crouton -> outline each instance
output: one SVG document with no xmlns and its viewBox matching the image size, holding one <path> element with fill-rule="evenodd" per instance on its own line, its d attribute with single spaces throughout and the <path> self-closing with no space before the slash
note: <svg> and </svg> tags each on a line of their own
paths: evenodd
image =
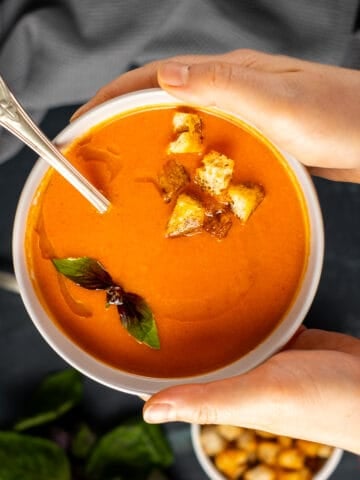
<svg viewBox="0 0 360 480">
<path fill-rule="evenodd" d="M 244 480 L 275 480 L 276 476 L 275 472 L 272 468 L 265 465 L 259 465 L 245 472 L 244 476 Z"/>
<path fill-rule="evenodd" d="M 232 212 L 229 210 L 223 210 L 221 211 L 217 211 L 210 214 L 206 214 L 203 227 L 205 231 L 216 238 L 220 240 L 226 237 L 229 231 L 232 226 Z"/>
<path fill-rule="evenodd" d="M 203 166 L 195 170 L 194 182 L 200 186 L 204 190 L 213 195 L 217 196 L 226 190 L 230 182 L 233 172 L 234 164 L 233 160 L 218 152 L 214 151 L 211 151 L 202 158 Z"/>
<path fill-rule="evenodd" d="M 314 477 L 313 476 L 310 470 L 306 468 L 296 471 L 281 471 L 281 470 L 277 472 L 277 479 L 280 480 L 310 480 Z"/>
<path fill-rule="evenodd" d="M 253 430 L 245 430 L 241 436 L 237 439 L 236 443 L 237 447 L 243 449 L 248 452 L 251 453 L 255 452 L 257 449 L 257 442 L 255 434 Z"/>
<path fill-rule="evenodd" d="M 284 448 L 288 448 L 292 447 L 293 443 L 293 439 L 289 437 L 280 435 L 277 438 L 278 443 Z"/>
<path fill-rule="evenodd" d="M 230 442 L 236 440 L 244 431 L 245 430 L 241 427 L 230 425 L 217 425 L 217 429 L 221 436 L 225 439 Z"/>
<path fill-rule="evenodd" d="M 174 113 L 173 120 L 174 133 L 180 133 L 188 131 L 192 133 L 197 133 L 201 135 L 202 133 L 202 124 L 201 119 L 198 114 L 194 113 L 182 112 L 179 111 Z"/>
<path fill-rule="evenodd" d="M 219 471 L 225 474 L 228 478 L 236 480 L 246 469 L 247 467 L 247 461 L 248 457 L 246 452 L 242 450 L 234 449 L 228 449 L 221 452 L 216 455 L 214 460 L 215 464 Z"/>
<path fill-rule="evenodd" d="M 325 445 L 320 445 L 319 447 L 318 454 L 317 452 L 318 457 L 323 458 L 328 458 L 332 453 L 333 452 L 333 448 L 329 446 Z"/>
<path fill-rule="evenodd" d="M 268 465 L 272 466 L 276 465 L 277 456 L 281 448 L 279 444 L 275 442 L 269 441 L 263 441 L 258 444 L 257 456 L 260 461 L 263 462 Z"/>
<path fill-rule="evenodd" d="M 250 216 L 262 201 L 264 197 L 264 191 L 262 187 L 256 184 L 248 185 L 238 184 L 240 185 L 231 185 L 228 190 L 228 195 L 230 200 L 230 204 L 231 208 L 234 213 L 240 220 L 243 223 L 247 222 Z"/>
<path fill-rule="evenodd" d="M 256 435 L 258 435 L 260 437 L 268 439 L 272 439 L 276 437 L 275 435 L 269 432 L 268 432 L 261 430 L 255 430 Z"/>
<path fill-rule="evenodd" d="M 177 199 L 176 204 L 167 225 L 166 234 L 167 237 L 175 237 L 195 233 L 200 230 L 204 223 L 205 214 L 205 210 L 199 201 L 186 194 L 180 194 Z"/>
<path fill-rule="evenodd" d="M 210 456 L 214 456 L 219 453 L 223 451 L 226 447 L 226 442 L 223 437 L 219 434 L 215 426 L 205 426 L 201 428 L 200 441 L 205 453 Z"/>
<path fill-rule="evenodd" d="M 181 154 L 182 153 L 202 153 L 203 149 L 202 123 L 200 118 L 196 113 L 176 112 L 173 118 L 173 122 L 174 132 L 178 134 L 175 140 L 168 145 L 167 153 Z"/>
<path fill-rule="evenodd" d="M 316 457 L 320 448 L 321 444 L 313 442 L 299 439 L 301 440 L 296 440 L 296 446 L 307 456 L 312 457 Z"/>
<path fill-rule="evenodd" d="M 188 174 L 184 166 L 180 163 L 173 159 L 169 159 L 164 165 L 161 171 L 158 176 L 158 182 L 161 194 L 163 198 L 166 203 L 170 202 L 174 197 L 185 185 L 189 183 L 190 179 Z"/>
<path fill-rule="evenodd" d="M 280 452 L 278 456 L 278 465 L 283 468 L 295 470 L 299 470 L 304 467 L 305 456 L 301 451 L 295 448 L 285 449 Z"/>
<path fill-rule="evenodd" d="M 178 135 L 176 139 L 169 144 L 167 152 L 169 154 L 197 153 L 201 153 L 203 149 L 202 141 L 201 137 L 197 134 L 193 134 L 189 132 L 183 132 Z"/>
</svg>

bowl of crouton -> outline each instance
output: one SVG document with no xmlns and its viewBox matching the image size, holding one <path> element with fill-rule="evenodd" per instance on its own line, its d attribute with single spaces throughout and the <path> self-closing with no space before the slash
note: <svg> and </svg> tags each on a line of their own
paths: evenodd
<svg viewBox="0 0 360 480">
<path fill-rule="evenodd" d="M 342 459 L 343 450 L 314 442 L 279 435 L 275 435 L 267 432 L 230 425 L 191 425 L 192 442 L 196 456 L 203 469 L 211 480 L 328 480 Z"/>
</svg>

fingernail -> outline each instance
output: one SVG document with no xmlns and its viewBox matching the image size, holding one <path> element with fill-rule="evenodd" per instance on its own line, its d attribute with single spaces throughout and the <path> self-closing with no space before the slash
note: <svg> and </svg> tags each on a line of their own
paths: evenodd
<svg viewBox="0 0 360 480">
<path fill-rule="evenodd" d="M 184 64 L 177 62 L 168 62 L 161 65 L 159 69 L 159 77 L 162 83 L 164 83 L 170 86 L 180 87 L 186 85 L 188 80 L 189 74 L 189 65 Z"/>
<path fill-rule="evenodd" d="M 174 421 L 176 418 L 176 412 L 174 408 L 169 404 L 155 403 L 144 408 L 143 416 L 145 421 L 149 423 L 160 423 L 170 421 Z"/>
</svg>

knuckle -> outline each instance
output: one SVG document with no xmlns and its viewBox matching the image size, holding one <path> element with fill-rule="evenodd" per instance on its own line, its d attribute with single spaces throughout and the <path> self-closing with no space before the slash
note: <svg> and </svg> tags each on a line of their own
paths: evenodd
<svg viewBox="0 0 360 480">
<path fill-rule="evenodd" d="M 203 405 L 200 405 L 196 412 L 195 419 L 195 423 L 202 424 L 216 424 L 217 422 L 217 413 L 216 409 L 211 406 L 206 404 L 201 404 Z"/>
<path fill-rule="evenodd" d="M 256 67 L 258 64 L 262 54 L 260 52 L 250 49 L 243 49 L 238 52 L 241 54 L 242 60 L 242 65 L 245 67 L 250 67 L 248 68 Z"/>
<path fill-rule="evenodd" d="M 224 62 L 214 62 L 209 64 L 209 82 L 212 87 L 216 89 L 220 89 L 227 88 L 231 82 L 233 78 L 233 68 L 232 64 Z"/>
<path fill-rule="evenodd" d="M 249 68 L 254 68 L 256 69 L 260 67 L 269 59 L 269 54 L 255 50 L 251 49 L 240 49 L 236 52 L 237 54 L 237 59 L 239 63 L 242 67 Z"/>
</svg>

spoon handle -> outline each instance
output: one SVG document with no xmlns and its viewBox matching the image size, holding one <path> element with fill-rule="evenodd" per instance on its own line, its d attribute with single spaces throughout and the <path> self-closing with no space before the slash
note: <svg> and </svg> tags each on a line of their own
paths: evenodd
<svg viewBox="0 0 360 480">
<path fill-rule="evenodd" d="M 45 160 L 77 189 L 100 213 L 105 213 L 108 209 L 111 203 L 65 158 L 61 153 L 35 124 L 21 106 L 9 89 L 0 75 L 0 125 L 9 131 L 38 154 Z"/>
</svg>

